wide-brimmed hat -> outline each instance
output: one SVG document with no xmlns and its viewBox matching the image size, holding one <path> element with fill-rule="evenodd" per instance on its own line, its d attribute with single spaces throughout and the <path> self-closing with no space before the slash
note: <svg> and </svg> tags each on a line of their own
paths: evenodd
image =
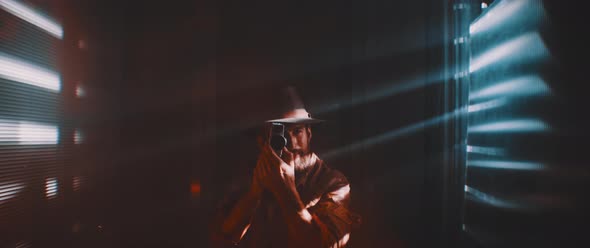
<svg viewBox="0 0 590 248">
<path fill-rule="evenodd" d="M 279 112 L 279 116 L 275 119 L 268 120 L 265 122 L 274 123 L 286 123 L 309 124 L 313 124 L 323 122 L 323 120 L 312 118 L 310 113 L 306 110 L 303 103 L 301 99 L 297 93 L 294 87 L 290 86 L 289 87 L 283 88 L 280 92 L 276 103 L 278 106 Z"/>
</svg>

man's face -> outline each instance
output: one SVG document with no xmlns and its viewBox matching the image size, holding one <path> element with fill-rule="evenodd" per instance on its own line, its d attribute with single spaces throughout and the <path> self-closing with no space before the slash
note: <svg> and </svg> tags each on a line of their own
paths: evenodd
<svg viewBox="0 0 590 248">
<path fill-rule="evenodd" d="M 288 142 L 287 147 L 290 151 L 296 154 L 302 155 L 309 154 L 310 150 L 309 146 L 311 138 L 311 129 L 308 125 L 304 124 L 287 124 L 286 127 L 285 137 L 286 137 Z"/>
</svg>

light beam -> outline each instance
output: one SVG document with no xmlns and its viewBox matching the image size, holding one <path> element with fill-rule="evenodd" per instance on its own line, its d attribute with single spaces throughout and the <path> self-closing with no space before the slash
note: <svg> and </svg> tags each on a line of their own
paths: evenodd
<svg viewBox="0 0 590 248">
<path fill-rule="evenodd" d="M 41 14 L 27 6 L 15 1 L 11 0 L 0 0 L 0 7 L 6 11 L 27 22 L 47 32 L 53 36 L 59 39 L 63 39 L 63 30 L 62 26 L 57 23 L 49 18 Z"/>
</svg>

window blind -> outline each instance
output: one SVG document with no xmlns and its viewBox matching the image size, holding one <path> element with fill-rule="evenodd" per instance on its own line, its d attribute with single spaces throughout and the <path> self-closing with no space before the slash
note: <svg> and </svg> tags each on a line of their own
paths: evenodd
<svg viewBox="0 0 590 248">
<path fill-rule="evenodd" d="M 557 93 L 553 87 L 561 83 L 556 76 L 556 60 L 547 41 L 552 32 L 544 2 L 539 0 L 520 0 L 516 1 L 502 0 L 490 4 L 482 3 L 480 15 L 469 24 L 468 51 L 470 55 L 469 64 L 463 76 L 469 76 L 466 159 L 464 198 L 463 230 L 485 247 L 545 246 L 558 239 L 563 229 L 566 213 L 576 206 L 570 189 L 576 188 L 563 173 L 572 170 L 563 158 L 563 153 L 556 144 L 565 142 L 559 127 L 559 109 L 563 107 L 556 99 L 564 96 Z M 472 7 L 481 8 L 473 3 Z"/>
<path fill-rule="evenodd" d="M 48 12 L 42 5 L 35 4 L 31 1 L 0 0 L 0 185 L 0 246 L 8 245 L 14 247 L 30 247 L 31 233 L 37 223 L 37 218 L 50 211 L 50 205 L 59 203 L 62 199 L 62 193 L 65 183 L 64 172 L 65 166 L 63 158 L 65 152 L 62 145 L 65 139 L 62 105 L 63 105 L 62 78 L 59 68 L 59 50 L 63 37 L 63 28 Z"/>
</svg>

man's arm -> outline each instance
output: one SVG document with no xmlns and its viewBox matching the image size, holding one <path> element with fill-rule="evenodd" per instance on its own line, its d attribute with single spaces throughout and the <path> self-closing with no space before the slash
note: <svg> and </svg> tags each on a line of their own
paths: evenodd
<svg viewBox="0 0 590 248">
<path fill-rule="evenodd" d="M 235 243 L 237 243 L 243 236 L 246 232 L 249 226 L 252 217 L 260 200 L 259 196 L 251 191 L 249 191 L 240 199 L 223 222 L 221 226 L 221 232 L 225 238 Z"/>
<path fill-rule="evenodd" d="M 262 196 L 263 189 L 256 174 L 254 172 L 250 188 L 247 193 L 244 194 L 233 207 L 227 216 L 222 216 L 221 226 L 216 228 L 216 233 L 214 233 L 213 242 L 215 247 L 223 247 L 232 246 L 238 243 L 246 233 L 250 225 L 250 223 Z M 261 166 L 262 161 L 259 156 L 256 168 Z"/>
<path fill-rule="evenodd" d="M 347 209 L 347 203 L 350 198 L 350 186 L 347 184 L 322 197 L 316 204 L 308 208 L 304 207 L 296 190 L 288 192 L 284 192 L 281 197 L 276 197 L 281 207 L 288 229 L 289 247 L 344 247 L 348 241 L 353 223 L 356 224 L 360 223 L 360 217 L 356 216 Z"/>
<path fill-rule="evenodd" d="M 288 247 L 323 247 L 322 236 L 319 228 L 318 223 L 314 222 L 314 218 L 308 210 L 303 204 L 298 193 L 294 187 L 287 187 L 282 190 L 282 193 L 278 192 L 275 196 L 281 208 L 283 216 L 287 225 L 288 231 Z"/>
<path fill-rule="evenodd" d="M 347 192 L 334 191 L 342 194 L 338 196 L 328 194 L 329 200 L 320 200 L 324 206 L 330 206 L 316 209 L 320 209 L 321 217 L 311 213 L 304 205 L 296 189 L 295 183 L 294 166 L 288 158 L 286 163 L 280 158 L 270 149 L 266 149 L 266 166 L 254 172 L 260 175 L 262 185 L 267 189 L 272 192 L 281 208 L 283 216 L 288 228 L 288 247 L 341 247 L 342 240 L 347 239 L 351 225 L 345 221 L 340 221 L 340 219 L 346 219 L 339 216 L 341 212 L 347 213 L 345 207 L 340 205 L 341 200 L 348 197 L 349 191 L 348 185 L 346 185 Z M 291 153 L 285 149 L 284 153 L 288 155 Z"/>
</svg>

